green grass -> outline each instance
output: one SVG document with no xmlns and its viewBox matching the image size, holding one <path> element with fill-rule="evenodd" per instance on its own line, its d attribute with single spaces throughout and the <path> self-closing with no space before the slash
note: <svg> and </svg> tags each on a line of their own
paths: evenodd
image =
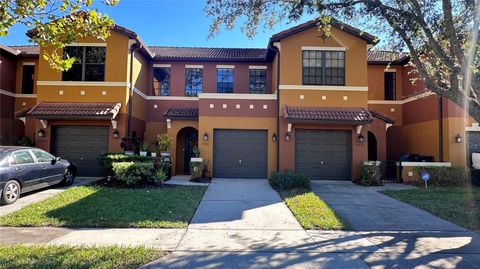
<svg viewBox="0 0 480 269">
<path fill-rule="evenodd" d="M 476 187 L 433 187 L 428 189 L 400 190 L 396 191 L 390 190 L 383 191 L 383 193 L 404 202 L 425 210 L 435 215 L 455 223 L 464 227 L 478 231 L 480 231 L 480 188 Z"/>
<path fill-rule="evenodd" d="M 119 188 L 112 188 L 97 186 L 83 186 L 72 188 L 45 200 L 27 206 L 20 210 L 7 215 L 0 218 L 0 226 L 35 226 L 90 227 L 131 227 L 154 228 L 185 228 L 191 219 L 206 189 L 205 187 L 195 186 L 181 186 L 175 187 L 131 189 Z"/>
<path fill-rule="evenodd" d="M 306 229 L 335 230 L 346 230 L 350 227 L 348 223 L 335 214 L 335 213 L 329 206 L 310 190 L 302 188 L 297 188 L 299 189 L 285 190 L 279 192 L 285 202 L 301 225 Z"/>
<path fill-rule="evenodd" d="M 0 269 L 9 269 L 20 268 L 24 269 L 35 268 L 73 268 L 78 269 L 87 268 L 91 269 L 110 268 L 137 268 L 142 265 L 159 258 L 165 254 L 159 251 L 142 247 L 131 248 L 115 247 L 104 247 L 86 248 L 59 246 L 28 246 L 18 245 L 10 246 L 0 245 Z"/>
</svg>

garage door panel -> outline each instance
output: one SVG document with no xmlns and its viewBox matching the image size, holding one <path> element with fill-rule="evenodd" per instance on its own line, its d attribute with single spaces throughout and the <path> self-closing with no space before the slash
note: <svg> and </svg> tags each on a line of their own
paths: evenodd
<svg viewBox="0 0 480 269">
<path fill-rule="evenodd" d="M 267 173 L 267 131 L 255 130 L 214 130 L 214 177 L 247 178 L 265 178 Z"/>
<path fill-rule="evenodd" d="M 296 130 L 295 135 L 295 166 L 296 170 L 312 179 L 341 180 L 349 180 L 351 168 L 350 155 L 351 135 L 349 131 L 304 130 Z"/>
<path fill-rule="evenodd" d="M 73 162 L 79 167 L 79 175 L 84 176 L 98 176 L 103 175 L 103 169 L 98 161 L 99 155 L 108 151 L 108 146 L 109 128 L 106 126 L 54 126 L 54 146 L 55 154 L 63 158 Z"/>
</svg>

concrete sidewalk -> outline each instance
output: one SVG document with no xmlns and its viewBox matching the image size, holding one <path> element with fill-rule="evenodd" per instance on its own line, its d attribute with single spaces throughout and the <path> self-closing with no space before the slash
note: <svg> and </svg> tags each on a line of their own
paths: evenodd
<svg viewBox="0 0 480 269">
<path fill-rule="evenodd" d="M 75 180 L 73 185 L 68 187 L 60 186 L 54 186 L 47 188 L 23 194 L 20 197 L 15 203 L 8 205 L 0 205 L 0 217 L 21 209 L 22 208 L 30 204 L 41 201 L 64 191 L 74 186 L 87 185 L 94 182 L 103 179 L 100 177 L 79 177 L 75 179 Z"/>
</svg>

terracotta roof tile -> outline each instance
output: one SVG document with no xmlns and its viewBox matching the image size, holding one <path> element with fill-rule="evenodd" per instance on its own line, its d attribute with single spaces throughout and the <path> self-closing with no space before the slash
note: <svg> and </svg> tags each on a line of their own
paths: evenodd
<svg viewBox="0 0 480 269">
<path fill-rule="evenodd" d="M 284 116 L 287 121 L 296 122 L 313 122 L 325 124 L 362 124 L 371 122 L 373 120 L 370 112 L 365 108 L 335 108 L 313 107 L 298 107 L 284 106 Z"/>
<path fill-rule="evenodd" d="M 17 118 L 26 117 L 26 116 L 28 113 L 34 106 L 29 106 L 24 108 L 23 108 L 15 112 L 15 118 Z"/>
<path fill-rule="evenodd" d="M 27 114 L 27 116 L 34 117 L 40 119 L 91 119 L 110 120 L 115 118 L 121 107 L 121 103 L 39 103 L 30 110 Z"/>
<path fill-rule="evenodd" d="M 367 62 L 371 64 L 401 64 L 406 63 L 406 62 L 409 58 L 409 57 L 407 53 L 390 51 L 384 51 L 370 50 L 372 51 L 368 51 L 367 58 Z"/>
<path fill-rule="evenodd" d="M 197 119 L 198 117 L 199 112 L 198 111 L 198 107 L 178 107 L 172 106 L 174 107 L 170 107 L 164 114 L 165 119 L 166 118 L 175 119 Z"/>
<path fill-rule="evenodd" d="M 8 46 L 11 48 L 15 50 L 20 51 L 20 55 L 29 56 L 38 56 L 39 54 L 39 46 L 37 45 L 19 45 L 17 46 Z"/>
<path fill-rule="evenodd" d="M 155 46 L 150 46 L 150 48 L 155 54 L 155 59 L 162 60 L 197 60 L 230 61 L 266 61 L 267 49 L 255 48 L 217 48 L 195 47 L 177 47 Z"/>
<path fill-rule="evenodd" d="M 346 32 L 366 41 L 370 44 L 375 44 L 379 41 L 377 37 L 352 26 L 332 18 L 331 25 L 332 26 L 342 31 Z M 310 28 L 316 27 L 318 23 L 319 19 L 314 19 L 298 25 L 275 34 L 270 38 L 270 43 L 278 41 L 292 35 Z"/>
</svg>

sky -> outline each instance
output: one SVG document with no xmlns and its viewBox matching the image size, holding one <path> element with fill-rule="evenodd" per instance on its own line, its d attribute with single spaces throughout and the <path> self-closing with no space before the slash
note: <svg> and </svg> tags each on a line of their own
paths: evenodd
<svg viewBox="0 0 480 269">
<path fill-rule="evenodd" d="M 204 47 L 240 47 L 265 48 L 271 35 L 306 21 L 314 18 L 314 16 L 305 16 L 297 22 L 289 25 L 284 22 L 276 25 L 273 30 L 264 31 L 262 28 L 253 39 L 249 39 L 241 32 L 240 28 L 242 24 L 239 20 L 233 30 L 223 29 L 217 37 L 207 40 L 211 18 L 207 17 L 204 12 L 205 0 L 120 0 L 119 4 L 114 7 L 108 7 L 104 5 L 98 5 L 100 12 L 108 14 L 118 24 L 136 32 L 149 45 Z M 16 25 L 11 30 L 8 36 L 0 39 L 0 43 L 6 45 L 20 45 L 29 44 L 28 39 L 25 34 L 27 28 L 21 25 Z"/>
</svg>

